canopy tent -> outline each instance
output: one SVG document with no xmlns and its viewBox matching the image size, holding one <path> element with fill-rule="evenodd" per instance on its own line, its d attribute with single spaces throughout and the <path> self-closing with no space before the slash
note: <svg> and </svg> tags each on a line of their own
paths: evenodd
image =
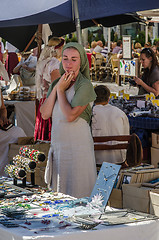
<svg viewBox="0 0 159 240">
<path fill-rule="evenodd" d="M 26 26 L 8 27 L 4 27 L 0 28 L 0 36 L 11 43 L 15 46 L 21 51 L 23 51 L 30 40 L 37 30 L 37 25 L 33 25 L 31 26 Z M 131 14 L 124 14 L 113 16 L 95 19 L 91 20 L 81 21 L 81 27 L 82 29 L 88 27 L 94 26 L 96 21 L 97 24 L 101 24 L 105 27 L 111 27 L 117 25 L 134 22 L 138 22 L 142 21 L 138 16 L 138 15 L 134 13 L 129 13 Z M 71 22 L 66 22 L 51 24 L 49 24 L 54 36 L 62 36 L 69 33 L 76 31 L 76 27 L 73 21 L 69 21 Z M 33 41 L 29 47 L 28 49 L 30 49 L 36 47 L 37 45 L 36 41 Z"/>
<path fill-rule="evenodd" d="M 143 17 L 148 21 L 146 22 L 154 22 L 158 23 L 159 21 L 159 9 L 151 9 L 153 10 L 142 11 L 138 12 L 139 15 Z"/>
<path fill-rule="evenodd" d="M 23 50 L 30 39 L 34 34 L 37 28 L 37 25 L 40 24 L 49 23 L 54 35 L 60 36 L 67 33 L 75 31 L 76 27 L 74 17 L 74 5 L 71 4 L 75 1 L 73 0 L 34 0 L 15 0 L 13 1 L 7 0 L 1 2 L 0 29 L 0 36 L 10 42 L 14 45 L 21 50 Z M 154 0 L 148 1 L 150 0 L 127 0 L 125 3 L 125 0 L 79 0 L 78 3 L 79 18 L 80 18 L 82 28 L 88 27 L 93 25 L 91 19 L 96 19 L 100 23 L 107 27 L 114 25 L 132 22 L 127 14 L 123 16 L 126 13 L 133 12 L 155 8 L 159 8 L 159 1 Z M 35 43 L 29 47 L 33 47 L 36 45 Z M 108 18 L 103 20 L 103 24 L 102 22 L 102 18 Z M 24 44 L 23 46 L 20 44 Z"/>
<path fill-rule="evenodd" d="M 15 0 L 13 1 L 7 0 L 1 2 L 0 27 L 23 26 L 39 24 L 50 23 L 69 22 L 74 19 L 74 7 L 73 0 L 28 0 Z M 150 0 L 127 0 L 125 3 L 125 0 L 79 0 L 78 3 L 78 8 L 80 21 L 90 20 L 90 19 L 107 17 L 110 16 L 118 15 L 126 13 L 146 10 L 159 8 L 159 1 L 154 0 L 148 1 Z"/>
</svg>

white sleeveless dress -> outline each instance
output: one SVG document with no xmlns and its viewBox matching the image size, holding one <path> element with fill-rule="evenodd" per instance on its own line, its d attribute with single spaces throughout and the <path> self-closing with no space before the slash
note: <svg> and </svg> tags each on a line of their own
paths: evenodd
<svg viewBox="0 0 159 240">
<path fill-rule="evenodd" d="M 53 157 L 52 171 L 52 182 L 51 186 L 54 191 L 65 193 L 78 198 L 83 197 L 89 197 L 93 189 L 96 179 L 96 167 L 95 162 L 93 141 L 90 130 L 89 124 L 83 119 L 79 117 L 73 122 L 68 122 L 62 112 L 59 105 L 58 100 L 56 100 L 52 116 L 52 125 L 51 146 L 50 150 L 49 157 Z M 74 85 L 66 91 L 66 96 L 69 102 L 70 103 L 74 95 Z"/>
</svg>

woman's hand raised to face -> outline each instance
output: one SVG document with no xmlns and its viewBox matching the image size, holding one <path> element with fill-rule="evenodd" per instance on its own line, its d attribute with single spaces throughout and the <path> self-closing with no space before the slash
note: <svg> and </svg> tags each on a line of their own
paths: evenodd
<svg viewBox="0 0 159 240">
<path fill-rule="evenodd" d="M 63 91 L 64 91 L 70 86 L 71 82 L 74 78 L 74 72 L 72 71 L 70 72 L 65 72 L 61 78 L 60 79 L 57 85 L 57 90 L 60 91 L 58 90 Z"/>
</svg>

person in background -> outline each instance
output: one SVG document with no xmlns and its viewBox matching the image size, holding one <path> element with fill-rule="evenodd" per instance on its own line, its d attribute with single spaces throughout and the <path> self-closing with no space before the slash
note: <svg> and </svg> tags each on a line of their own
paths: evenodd
<svg viewBox="0 0 159 240">
<path fill-rule="evenodd" d="M 89 42 L 86 42 L 84 49 L 85 49 L 86 53 L 90 53 L 90 46 Z"/>
<path fill-rule="evenodd" d="M 144 48 L 150 48 L 151 47 L 151 43 L 149 42 L 148 42 L 144 44 Z"/>
<path fill-rule="evenodd" d="M 142 65 L 144 69 L 144 74 L 143 72 L 142 78 L 135 77 L 135 79 L 134 79 L 136 83 L 139 87 L 139 91 L 138 94 L 141 95 L 146 94 L 152 92 L 157 97 L 155 98 L 159 98 L 159 68 L 157 58 L 154 52 L 151 48 L 144 48 L 141 52 L 140 56 L 140 60 Z"/>
<path fill-rule="evenodd" d="M 26 52 L 22 52 L 21 54 L 22 56 L 21 60 L 13 70 L 14 75 L 15 74 L 19 74 L 21 78 L 24 87 L 25 86 L 30 87 L 31 91 L 35 91 L 36 90 L 35 85 L 35 73 L 37 61 L 37 57 L 36 56 L 32 56 L 32 52 L 30 51 Z"/>
<path fill-rule="evenodd" d="M 3 59 L 4 49 L 4 45 L 2 41 L 2 38 L 0 36 L 0 60 L 3 64 Z"/>
<path fill-rule="evenodd" d="M 101 52 L 103 49 L 103 43 L 100 39 L 98 42 L 97 40 L 97 45 L 94 49 L 94 52 L 97 53 L 101 53 Z"/>
<path fill-rule="evenodd" d="M 10 123 L 7 117 L 7 110 L 4 104 L 3 97 L 0 89 L 0 176 L 4 176 L 6 175 L 4 171 L 5 166 L 8 164 L 9 164 L 8 159 L 9 144 L 12 143 L 17 143 L 18 141 L 18 137 L 26 137 L 26 135 L 23 130 L 23 129 L 14 126 L 7 130 L 8 131 L 3 130 L 4 127 L 8 125 Z"/>
<path fill-rule="evenodd" d="M 113 48 L 112 53 L 115 54 L 119 54 L 117 53 L 121 54 L 122 52 L 122 42 L 123 41 L 119 40 L 118 39 L 116 47 Z"/>
<path fill-rule="evenodd" d="M 112 53 L 114 48 L 117 46 L 117 42 L 111 42 L 110 49 L 111 47 L 111 53 Z"/>
<path fill-rule="evenodd" d="M 96 97 L 93 86 L 90 80 L 89 65 L 85 50 L 84 50 L 83 46 L 75 42 L 68 42 L 63 48 L 62 57 L 62 61 L 60 65 L 60 71 L 61 77 L 54 81 L 51 85 L 48 92 L 48 97 L 42 106 L 40 110 L 44 119 L 47 119 L 52 116 L 52 125 L 51 144 L 45 174 L 45 182 L 55 191 L 64 193 L 76 197 L 89 197 L 92 191 L 96 180 L 96 169 L 94 153 L 94 146 L 89 124 L 90 124 L 93 102 Z"/>
<path fill-rule="evenodd" d="M 97 46 L 97 42 L 96 41 L 92 41 L 91 44 L 90 52 L 93 53 L 94 52 L 94 48 Z"/>
<path fill-rule="evenodd" d="M 126 115 L 123 111 L 116 107 L 109 104 L 110 91 L 106 86 L 102 85 L 98 85 L 94 90 L 95 90 L 97 97 L 95 101 L 94 100 L 95 106 L 93 107 L 92 128 L 92 133 L 93 137 L 102 136 L 111 136 L 124 135 L 128 135 L 130 134 L 130 130 L 129 121 Z M 98 164 L 102 164 L 103 162 L 118 163 L 122 163 L 125 161 L 126 157 L 126 151 L 124 150 L 108 150 L 110 151 L 102 150 L 103 151 L 97 150 L 99 151 L 95 151 L 95 156 L 97 165 Z M 112 142 L 109 144 L 113 144 Z"/>
<path fill-rule="evenodd" d="M 152 45 L 151 48 L 154 52 L 156 54 L 157 53 L 157 49 L 156 45 Z"/>
<path fill-rule="evenodd" d="M 105 45 L 101 52 L 101 54 L 105 57 L 103 58 L 108 58 L 108 44 L 109 43 L 105 42 Z"/>
<path fill-rule="evenodd" d="M 158 63 L 159 63 L 159 47 L 157 47 L 156 51 L 156 55 Z"/>
<path fill-rule="evenodd" d="M 142 49 L 142 47 L 140 43 L 138 42 L 136 42 L 135 45 L 135 49 L 134 50 L 135 52 L 140 54 Z"/>
<path fill-rule="evenodd" d="M 13 70 L 17 65 L 19 63 L 17 53 L 16 54 L 17 48 L 12 45 L 11 43 L 7 42 L 6 43 L 5 48 L 7 56 L 6 59 L 5 63 L 5 67 L 8 73 L 9 77 L 10 78 L 11 78 L 11 74 L 13 74 Z"/>
<path fill-rule="evenodd" d="M 35 81 L 36 79 L 37 98 L 39 102 L 36 119 L 34 135 L 34 139 L 51 141 L 51 128 L 52 122 L 51 118 L 50 118 L 46 120 L 42 119 L 40 111 L 40 108 L 44 101 L 45 101 L 46 97 L 49 87 L 53 81 L 59 77 L 60 77 L 59 67 L 61 58 L 62 50 L 64 43 L 64 39 L 59 37 L 52 37 L 49 41 L 47 46 L 45 46 L 41 53 L 37 63 L 36 70 Z"/>
</svg>

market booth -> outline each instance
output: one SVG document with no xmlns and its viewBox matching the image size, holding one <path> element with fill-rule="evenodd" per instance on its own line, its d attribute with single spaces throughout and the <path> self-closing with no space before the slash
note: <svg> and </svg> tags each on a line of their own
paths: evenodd
<svg viewBox="0 0 159 240">
<path fill-rule="evenodd" d="M 157 240 L 159 235 L 159 212 L 157 212 L 159 208 L 157 201 L 155 203 L 152 193 L 158 200 L 159 194 L 159 190 L 150 182 L 155 179 L 159 179 L 159 169 L 155 168 L 151 165 L 145 165 L 121 170 L 121 166 L 104 162 L 99 172 L 97 180 L 92 191 L 91 196 L 84 198 L 77 199 L 71 196 L 66 195 L 62 193 L 56 193 L 45 188 L 47 187 L 37 186 L 37 180 L 36 175 L 40 175 L 36 170 L 40 165 L 46 163 L 47 158 L 40 158 L 45 155 L 41 150 L 36 150 L 36 144 L 32 145 L 19 145 L 18 154 L 13 159 L 13 163 L 6 166 L 6 171 L 11 178 L 0 178 L 0 191 L 1 195 L 0 208 L 0 233 L 3 239 L 16 239 L 14 240 L 26 239 L 98 239 L 96 238 L 105 239 L 106 235 L 108 239 L 148 239 Z M 26 172 L 31 178 L 31 183 L 26 181 Z M 37 165 L 29 164 L 35 161 Z M 159 183 L 159 180 L 156 180 L 156 187 Z M 25 167 L 22 163 L 25 158 Z M 145 186 L 145 181 L 150 184 Z M 121 206 L 117 206 L 121 201 Z M 155 209 L 155 213 L 151 211 Z M 114 201 L 118 198 L 119 201 Z M 136 200 L 136 206 L 134 203 Z"/>
<path fill-rule="evenodd" d="M 10 86 L 11 90 L 10 88 L 3 93 L 4 103 L 7 109 L 8 115 L 8 117 L 12 123 L 16 126 L 21 127 L 24 131 L 27 137 L 29 137 L 34 136 L 34 132 L 36 113 L 36 95 L 35 91 L 31 91 L 31 87 L 22 86 L 18 83 L 16 83 L 12 81 Z"/>
<path fill-rule="evenodd" d="M 108 239 L 142 239 L 144 240 L 148 238 L 153 240 L 158 239 L 159 233 L 159 220 L 157 216 L 128 209 L 116 209 L 108 206 L 106 207 L 113 184 L 114 185 L 113 181 L 116 177 L 120 168 L 121 167 L 106 163 L 102 167 L 98 178 L 90 197 L 78 199 L 72 197 L 61 193 L 55 193 L 44 188 L 35 186 L 29 189 L 29 185 L 27 184 L 25 189 L 17 185 L 13 185 L 12 179 L 1 179 L 1 194 L 4 187 L 7 191 L 5 193 L 5 199 L 1 198 L 0 207 L 0 232 L 2 239 L 16 239 L 14 240 L 34 239 L 98 239 L 96 238 L 105 239 L 106 235 Z M 114 175 L 109 171 L 103 167 L 109 168 L 113 168 Z M 107 177 L 107 182 L 103 177 L 103 172 Z M 105 185 L 104 192 L 102 189 L 105 183 L 108 183 L 108 186 Z"/>
<path fill-rule="evenodd" d="M 32 136 L 34 135 L 35 121 L 35 116 L 36 118 L 35 111 L 36 107 L 35 105 L 35 101 L 29 101 L 5 100 L 4 103 L 6 107 L 6 108 L 11 107 L 13 107 L 13 111 L 14 117 L 13 123 L 17 126 L 22 128 L 27 136 Z"/>
</svg>

